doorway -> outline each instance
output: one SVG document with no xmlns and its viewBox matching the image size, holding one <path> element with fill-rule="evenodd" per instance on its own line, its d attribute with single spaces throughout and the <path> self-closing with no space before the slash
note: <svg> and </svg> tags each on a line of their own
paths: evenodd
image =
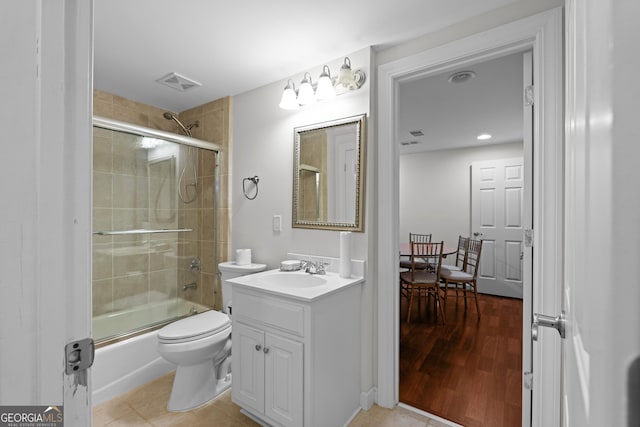
<svg viewBox="0 0 640 427">
<path fill-rule="evenodd" d="M 378 70 L 378 198 L 391 201 L 377 206 L 378 222 L 377 236 L 379 241 L 377 263 L 378 299 L 378 376 L 377 403 L 384 407 L 394 407 L 398 402 L 399 296 L 397 291 L 399 232 L 393 224 L 399 224 L 398 201 L 398 166 L 399 150 L 394 142 L 397 125 L 397 87 L 400 82 L 435 74 L 441 70 L 483 61 L 528 49 L 533 49 L 534 77 L 536 84 L 532 89 L 537 108 L 532 145 L 535 158 L 532 164 L 525 165 L 533 188 L 534 215 L 528 227 L 532 228 L 535 245 L 525 246 L 523 270 L 532 272 L 533 282 L 529 284 L 533 297 L 532 309 L 536 312 L 553 312 L 558 308 L 561 299 L 555 283 L 561 276 L 562 254 L 562 241 L 557 237 L 562 235 L 562 130 L 562 10 L 559 8 L 526 18 L 380 66 Z M 537 386 L 533 391 L 523 388 L 523 402 L 530 402 L 531 414 L 524 405 L 522 417 L 524 425 L 552 425 L 559 419 L 559 380 L 557 374 L 559 363 L 560 346 L 558 342 L 547 341 L 532 345 L 531 362 L 537 368 L 529 375 Z M 523 316 L 523 338 L 529 336 L 531 313 L 525 309 Z M 523 370 L 531 369 L 523 359 Z"/>
<path fill-rule="evenodd" d="M 524 155 L 524 134 L 532 132 L 530 124 L 523 119 L 524 76 L 530 75 L 530 53 L 516 52 L 501 57 L 460 67 L 454 66 L 423 78 L 399 83 L 397 104 L 398 118 L 397 140 L 399 144 L 399 243 L 406 242 L 409 233 L 432 234 L 432 241 L 444 241 L 446 247 L 455 248 L 459 235 L 483 240 L 479 281 L 499 282 L 505 286 L 519 286 L 519 298 L 502 298 L 480 289 L 478 314 L 472 296 L 469 304 L 451 294 L 446 309 L 446 323 L 435 322 L 432 310 L 413 310 L 411 322 L 407 322 L 407 300 L 401 297 L 400 307 L 399 402 L 462 425 L 475 426 L 512 424 L 521 417 L 522 403 L 520 384 L 522 376 L 522 319 L 523 315 L 521 242 L 523 218 L 532 214 L 523 212 L 523 195 L 532 191 L 524 192 L 522 159 Z M 506 263 L 515 274 L 506 278 L 495 273 Z M 443 262 L 449 264 L 456 260 L 448 256 Z M 509 280 L 511 276 L 520 276 L 520 281 Z M 524 114 L 530 114 L 530 108 L 524 108 Z M 509 239 L 502 238 L 506 229 Z M 525 302 L 532 303 L 529 294 Z"/>
</svg>

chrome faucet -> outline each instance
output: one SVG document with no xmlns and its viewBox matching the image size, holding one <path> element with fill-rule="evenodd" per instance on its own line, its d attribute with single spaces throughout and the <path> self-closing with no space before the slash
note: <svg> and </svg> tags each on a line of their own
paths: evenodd
<svg viewBox="0 0 640 427">
<path fill-rule="evenodd" d="M 322 275 L 326 274 L 326 271 L 325 266 L 329 264 L 325 263 L 319 262 L 317 264 L 309 260 L 310 261 L 302 261 L 301 268 L 306 272 L 310 274 L 317 274 Z"/>
<path fill-rule="evenodd" d="M 197 284 L 196 282 L 192 282 L 183 286 L 182 290 L 185 291 L 189 289 L 196 289 L 198 285 Z"/>
</svg>

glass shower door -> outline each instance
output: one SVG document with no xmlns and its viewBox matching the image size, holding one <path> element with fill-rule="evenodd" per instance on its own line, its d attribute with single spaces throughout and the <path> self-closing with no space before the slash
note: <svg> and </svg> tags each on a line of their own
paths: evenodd
<svg viewBox="0 0 640 427">
<path fill-rule="evenodd" d="M 93 218 L 93 335 L 97 342 L 129 335 L 193 313 L 212 308 L 215 302 L 213 271 L 202 263 L 212 260 L 215 248 L 214 233 L 215 152 L 165 140 L 96 126 L 94 130 Z"/>
</svg>

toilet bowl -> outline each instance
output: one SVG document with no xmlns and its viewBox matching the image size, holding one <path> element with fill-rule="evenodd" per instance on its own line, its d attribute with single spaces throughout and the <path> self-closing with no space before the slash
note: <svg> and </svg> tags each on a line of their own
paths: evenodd
<svg viewBox="0 0 640 427">
<path fill-rule="evenodd" d="M 166 360 L 177 365 L 173 386 L 167 407 L 169 411 L 187 411 L 203 405 L 230 387 L 231 383 L 231 322 L 227 314 L 211 310 L 173 322 L 158 331 L 158 352 Z"/>
<path fill-rule="evenodd" d="M 265 264 L 238 265 L 232 261 L 218 264 L 222 276 L 223 312 L 211 310 L 176 321 L 160 329 L 158 333 L 158 352 L 166 360 L 177 365 L 173 386 L 167 407 L 171 412 L 187 411 L 198 407 L 208 402 L 231 386 L 231 294 L 231 286 L 227 280 L 231 278 L 262 271 L 266 268 Z"/>
</svg>

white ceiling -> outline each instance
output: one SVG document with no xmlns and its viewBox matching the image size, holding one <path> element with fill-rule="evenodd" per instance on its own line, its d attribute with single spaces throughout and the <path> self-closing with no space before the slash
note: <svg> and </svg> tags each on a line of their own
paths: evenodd
<svg viewBox="0 0 640 427">
<path fill-rule="evenodd" d="M 94 78 L 95 88 L 158 107 L 177 112 L 226 96 L 233 96 L 279 80 L 284 81 L 287 77 L 369 46 L 380 49 L 426 34 L 516 1 L 512 0 L 326 0 L 319 2 L 287 0 L 94 0 L 95 21 Z M 173 71 L 201 83 L 201 87 L 182 93 L 154 81 Z"/>
<path fill-rule="evenodd" d="M 397 142 L 401 143 L 399 152 L 406 154 L 417 152 L 512 142 L 521 142 L 523 134 L 523 53 L 517 53 L 418 80 L 400 84 L 398 100 L 398 129 Z M 453 73 L 460 71 L 474 71 L 475 77 L 463 83 L 450 83 L 447 78 Z M 479 141 L 475 138 L 482 133 L 492 134 L 492 139 L 485 141 Z M 412 136 L 409 131 L 420 130 L 425 134 L 419 137 Z M 407 142 L 418 142 L 410 145 L 402 145 Z"/>
</svg>

